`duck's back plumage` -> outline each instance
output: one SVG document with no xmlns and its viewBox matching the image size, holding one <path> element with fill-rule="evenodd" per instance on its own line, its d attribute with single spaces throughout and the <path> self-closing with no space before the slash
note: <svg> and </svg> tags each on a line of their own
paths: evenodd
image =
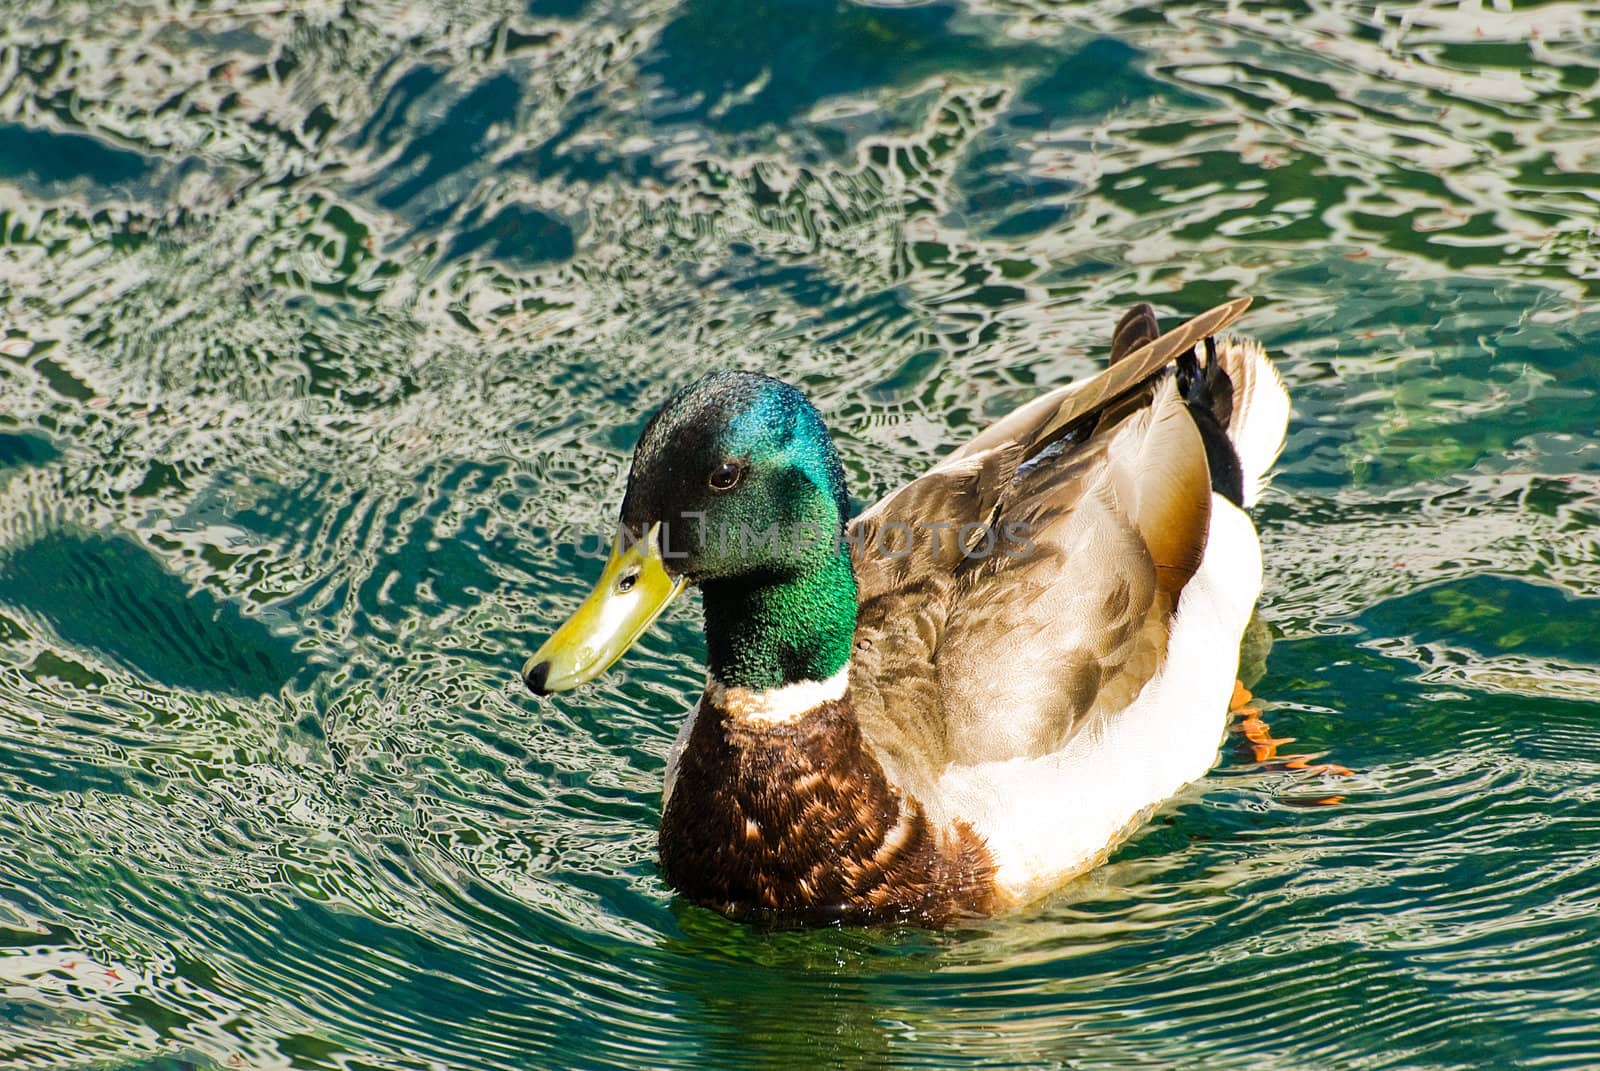
<svg viewBox="0 0 1600 1071">
<path fill-rule="evenodd" d="M 860 604 L 849 687 L 862 734 L 898 791 L 918 802 L 933 822 L 973 829 L 989 847 L 1002 899 L 1024 900 L 1095 864 L 1148 809 L 1209 768 L 1223 731 L 1239 641 L 1260 589 L 1259 553 L 1251 522 L 1229 498 L 1213 492 L 1203 431 L 1208 419 L 1237 463 L 1244 505 L 1254 501 L 1282 442 L 1288 399 L 1258 345 L 1225 337 L 1204 347 L 1206 390 L 1183 390 L 1169 368 L 1233 321 L 1249 302 L 1226 304 L 1159 337 L 1147 305 L 1125 316 L 1114 334 L 1112 362 L 1100 375 L 1050 392 L 994 423 L 923 476 L 894 491 L 852 523 L 849 533 Z"/>
</svg>

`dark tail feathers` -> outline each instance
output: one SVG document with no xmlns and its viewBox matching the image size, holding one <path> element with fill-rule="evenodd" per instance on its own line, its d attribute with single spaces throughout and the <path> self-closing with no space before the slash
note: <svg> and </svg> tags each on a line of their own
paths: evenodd
<svg viewBox="0 0 1600 1071">
<path fill-rule="evenodd" d="M 1202 368 L 1193 350 L 1186 351 L 1177 357 L 1177 386 L 1199 430 L 1205 447 L 1213 490 L 1243 509 L 1243 475 L 1239 456 L 1227 432 L 1234 406 L 1234 389 L 1231 379 L 1218 359 L 1214 338 L 1205 339 L 1206 361 Z"/>
</svg>

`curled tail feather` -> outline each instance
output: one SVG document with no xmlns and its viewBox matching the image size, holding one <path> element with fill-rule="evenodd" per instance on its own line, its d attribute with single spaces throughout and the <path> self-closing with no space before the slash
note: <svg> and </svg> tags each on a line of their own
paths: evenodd
<svg viewBox="0 0 1600 1071">
<path fill-rule="evenodd" d="M 1176 362 L 1176 385 L 1200 434 L 1209 470 L 1211 490 L 1222 495 L 1237 506 L 1244 507 L 1244 484 L 1241 462 L 1229 432 L 1229 423 L 1234 407 L 1234 385 L 1229 375 L 1217 359 L 1214 340 L 1209 337 L 1192 350 L 1178 355 Z M 1206 356 L 1204 365 L 1200 360 L 1202 349 Z"/>
</svg>

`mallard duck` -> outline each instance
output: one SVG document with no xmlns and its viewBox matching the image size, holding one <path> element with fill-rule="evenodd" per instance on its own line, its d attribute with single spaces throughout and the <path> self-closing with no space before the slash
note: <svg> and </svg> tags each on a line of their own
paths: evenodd
<svg viewBox="0 0 1600 1071">
<path fill-rule="evenodd" d="M 796 388 L 760 373 L 710 373 L 671 397 L 644 428 L 633 455 L 615 544 L 594 592 L 524 665 L 524 682 L 538 695 L 574 688 L 609 668 L 687 584 L 702 591 L 709 678 L 668 755 L 659 839 L 661 874 L 682 896 L 736 917 L 939 925 L 1027 904 L 1097 864 L 1162 801 L 1210 769 L 1225 731 L 1241 639 L 1262 586 L 1259 541 L 1248 514 L 1284 441 L 1289 399 L 1259 343 L 1220 335 L 1249 305 L 1246 297 L 1218 307 L 1162 335 L 1149 305 L 1128 312 L 1114 330 L 1108 368 L 1092 378 L 1056 388 L 1009 414 L 851 521 L 841 462 L 819 413 Z"/>
</svg>

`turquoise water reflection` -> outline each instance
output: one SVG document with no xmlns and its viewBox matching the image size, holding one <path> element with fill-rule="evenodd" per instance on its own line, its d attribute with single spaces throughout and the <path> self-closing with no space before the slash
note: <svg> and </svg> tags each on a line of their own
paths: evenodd
<svg viewBox="0 0 1600 1071">
<path fill-rule="evenodd" d="M 1600 840 L 1600 433 L 1599 18 L 1576 2 L 1488 10 L 1333 4 L 456 3 L 384 2 L 345 5 L 9 4 L 0 21 L 0 1065 L 23 1067 L 1205 1067 L 1585 1067 L 1600 1063 L 1595 846 Z M 663 757 L 701 670 L 696 609 L 676 607 L 624 665 L 584 695 L 536 703 L 516 679 L 531 638 L 575 603 L 599 569 L 577 538 L 608 526 L 627 453 L 646 415 L 674 386 L 715 365 L 757 366 L 803 384 L 831 420 L 856 494 L 867 501 L 1042 385 L 1088 373 L 1129 300 L 1190 314 L 1240 292 L 1258 295 L 1248 323 L 1280 357 L 1297 409 L 1276 489 L 1261 506 L 1272 648 L 1259 686 L 1273 731 L 1356 771 L 1335 782 L 1226 749 L 1220 766 L 1094 873 L 1036 912 L 955 932 L 759 933 L 673 901 L 654 873 L 654 834 Z"/>
</svg>

